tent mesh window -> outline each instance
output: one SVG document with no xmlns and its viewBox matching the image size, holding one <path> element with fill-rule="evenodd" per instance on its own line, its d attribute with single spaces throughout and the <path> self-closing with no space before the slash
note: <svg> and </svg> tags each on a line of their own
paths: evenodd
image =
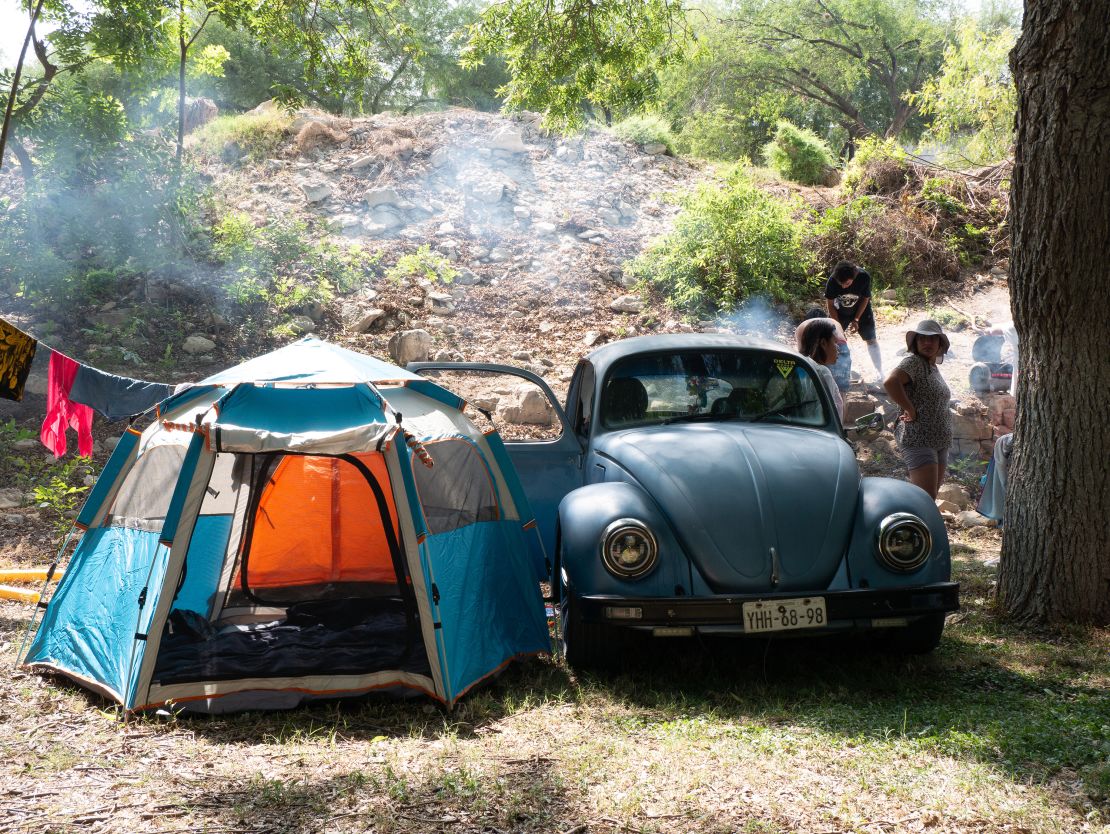
<svg viewBox="0 0 1110 834">
<path fill-rule="evenodd" d="M 186 447 L 175 445 L 154 446 L 142 454 L 126 477 L 118 492 L 103 526 L 125 527 L 157 533 L 161 532 L 186 452 Z"/>
<path fill-rule="evenodd" d="M 489 468 L 476 448 L 468 441 L 461 439 L 450 439 L 425 444 L 435 463 L 431 468 L 414 463 L 415 481 L 429 533 L 434 534 L 446 532 L 478 522 L 498 520 L 499 512 L 494 484 Z"/>
</svg>

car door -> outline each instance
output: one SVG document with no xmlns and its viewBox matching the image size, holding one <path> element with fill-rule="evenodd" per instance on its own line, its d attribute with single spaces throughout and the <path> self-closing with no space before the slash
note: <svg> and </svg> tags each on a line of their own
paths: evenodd
<svg viewBox="0 0 1110 834">
<path fill-rule="evenodd" d="M 547 554 L 554 555 L 555 531 L 559 503 L 568 492 L 582 485 L 583 444 L 572 429 L 566 413 L 548 384 L 539 375 L 521 368 L 491 363 L 417 362 L 408 364 L 407 369 L 426 377 L 461 396 L 481 412 L 500 433 L 531 505 Z M 491 400 L 483 400 L 482 378 L 492 382 L 497 376 L 519 379 L 532 386 L 542 394 L 550 411 L 551 423 L 544 432 L 517 431 L 524 423 L 512 423 L 511 407 L 506 408 L 499 399 L 493 409 L 487 408 Z"/>
</svg>

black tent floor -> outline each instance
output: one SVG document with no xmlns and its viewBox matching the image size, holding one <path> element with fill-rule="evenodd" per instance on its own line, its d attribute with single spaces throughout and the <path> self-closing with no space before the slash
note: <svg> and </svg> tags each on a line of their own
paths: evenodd
<svg viewBox="0 0 1110 834">
<path fill-rule="evenodd" d="M 383 606 L 379 601 L 347 600 L 290 607 L 285 620 L 246 626 L 228 626 L 216 629 L 194 612 L 172 611 L 161 641 L 153 678 L 160 685 L 245 678 L 300 677 L 319 675 L 367 674 L 390 669 L 430 676 L 430 669 L 417 622 L 410 623 L 401 605 Z"/>
</svg>

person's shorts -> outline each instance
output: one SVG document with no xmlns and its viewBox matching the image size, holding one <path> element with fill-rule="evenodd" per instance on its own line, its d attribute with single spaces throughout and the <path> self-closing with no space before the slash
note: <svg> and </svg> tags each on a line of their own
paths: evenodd
<svg viewBox="0 0 1110 834">
<path fill-rule="evenodd" d="M 864 341 L 870 342 L 876 340 L 876 324 L 874 318 L 865 316 L 859 324 L 859 328 L 858 333 Z"/>
<path fill-rule="evenodd" d="M 947 464 L 949 446 L 940 449 L 924 448 L 901 448 L 901 455 L 908 470 L 913 470 L 928 465 Z"/>
<path fill-rule="evenodd" d="M 859 324 L 858 333 L 864 341 L 872 341 L 876 339 L 876 325 L 874 316 L 867 310 Z M 849 313 L 846 318 L 837 319 L 847 334 L 848 326 L 855 320 Z"/>
</svg>

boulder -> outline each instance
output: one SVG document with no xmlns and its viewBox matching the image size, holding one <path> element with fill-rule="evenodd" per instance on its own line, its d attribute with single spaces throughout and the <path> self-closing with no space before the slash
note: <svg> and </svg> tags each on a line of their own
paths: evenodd
<svg viewBox="0 0 1110 834">
<path fill-rule="evenodd" d="M 504 195 L 505 187 L 503 183 L 497 182 L 480 182 L 471 185 L 469 191 L 472 197 L 481 202 L 488 205 L 493 205 L 499 203 Z"/>
<path fill-rule="evenodd" d="M 598 210 L 598 215 L 602 221 L 612 226 L 616 226 L 619 225 L 622 219 L 622 215 L 619 210 L 611 208 L 603 208 Z"/>
<path fill-rule="evenodd" d="M 530 149 L 524 142 L 521 132 L 518 128 L 507 126 L 496 131 L 489 141 L 488 146 L 491 150 L 499 150 L 511 153 L 527 153 Z"/>
<path fill-rule="evenodd" d="M 186 98 L 184 125 L 184 133 L 188 134 L 216 118 L 219 113 L 219 109 L 215 102 L 207 98 Z"/>
<path fill-rule="evenodd" d="M 532 386 L 521 386 L 515 391 L 512 399 L 507 402 L 498 403 L 497 416 L 505 422 L 518 425 L 531 425 L 548 426 L 553 424 L 556 418 L 554 410 L 546 397 L 541 390 Z"/>
<path fill-rule="evenodd" d="M 843 424 L 850 426 L 859 418 L 883 409 L 879 399 L 869 394 L 861 393 L 849 393 L 845 398 Z"/>
<path fill-rule="evenodd" d="M 946 500 L 942 500 L 938 498 L 935 502 L 938 510 L 943 514 L 957 514 L 962 508 L 957 504 Z"/>
<path fill-rule="evenodd" d="M 455 311 L 455 299 L 451 294 L 436 292 L 429 292 L 426 297 L 426 302 L 432 311 L 441 314 L 453 314 Z"/>
<path fill-rule="evenodd" d="M 332 194 L 334 190 L 332 185 L 325 180 L 317 179 L 306 179 L 296 182 L 304 194 L 306 201 L 310 204 L 320 203 L 328 199 Z"/>
<path fill-rule="evenodd" d="M 602 336 L 600 331 L 593 330 L 587 331 L 582 340 L 583 344 L 588 347 L 591 347 L 598 343 Z"/>
<path fill-rule="evenodd" d="M 0 490 L 0 509 L 15 509 L 24 506 L 23 491 L 17 488 L 5 488 Z"/>
<path fill-rule="evenodd" d="M 645 303 L 642 299 L 634 295 L 624 295 L 611 302 L 609 306 L 613 312 L 634 313 L 640 313 L 644 309 Z"/>
<path fill-rule="evenodd" d="M 385 310 L 374 308 L 364 311 L 356 311 L 356 314 L 351 316 L 347 329 L 351 332 L 356 333 L 366 333 L 380 320 L 385 316 Z"/>
<path fill-rule="evenodd" d="M 556 224 L 544 221 L 546 222 L 537 222 L 532 225 L 532 229 L 537 235 L 546 236 L 556 233 L 557 228 Z"/>
<path fill-rule="evenodd" d="M 293 317 L 289 323 L 290 329 L 297 335 L 302 335 L 313 332 L 316 328 L 316 324 L 310 316 L 302 315 L 298 315 Z"/>
<path fill-rule="evenodd" d="M 364 196 L 364 200 L 370 208 L 384 205 L 395 206 L 403 202 L 403 198 L 392 188 L 373 188 L 368 190 Z"/>
<path fill-rule="evenodd" d="M 186 338 L 182 345 L 182 349 L 185 353 L 196 356 L 210 353 L 215 349 L 216 345 L 212 340 L 197 333 Z"/>
<path fill-rule="evenodd" d="M 389 352 L 395 363 L 403 367 L 409 362 L 420 361 L 425 361 L 429 358 L 433 345 L 432 336 L 427 331 L 419 329 L 396 332 L 390 339 L 388 345 Z"/>
<path fill-rule="evenodd" d="M 358 171 L 377 165 L 378 159 L 375 155 L 367 154 L 356 159 L 348 165 L 348 170 L 354 171 Z"/>
<path fill-rule="evenodd" d="M 967 528 L 980 526 L 987 527 L 992 527 L 997 526 L 997 522 L 984 516 L 973 510 L 966 510 L 956 514 L 956 523 L 961 527 Z"/>
<path fill-rule="evenodd" d="M 942 485 L 938 491 L 938 500 L 943 500 L 957 505 L 957 509 L 964 509 L 970 507 L 972 503 L 971 498 L 966 488 L 958 484 L 951 483 L 947 483 Z"/>
<path fill-rule="evenodd" d="M 642 146 L 643 152 L 648 155 L 654 156 L 666 154 L 668 149 L 666 145 L 662 143 L 648 143 Z"/>
<path fill-rule="evenodd" d="M 451 160 L 451 155 L 449 149 L 444 147 L 437 147 L 431 154 L 429 158 L 430 165 L 435 168 L 441 168 L 448 164 Z"/>
</svg>

